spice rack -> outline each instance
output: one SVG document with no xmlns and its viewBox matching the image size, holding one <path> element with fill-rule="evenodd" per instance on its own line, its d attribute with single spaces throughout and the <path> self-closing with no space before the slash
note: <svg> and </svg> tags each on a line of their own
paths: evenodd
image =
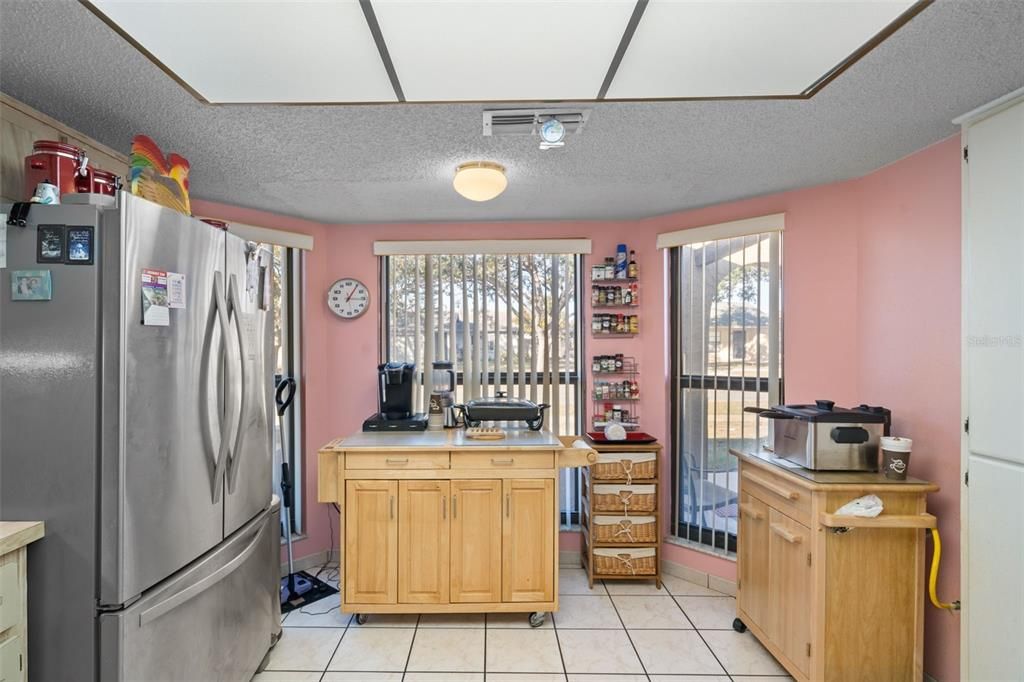
<svg viewBox="0 0 1024 682">
<path fill-rule="evenodd" d="M 657 587 L 661 588 L 660 552 L 659 465 L 661 447 L 658 443 L 640 445 L 597 443 L 591 441 L 591 445 L 598 453 L 597 461 L 583 470 L 581 529 L 583 542 L 581 562 L 592 588 L 594 580 L 619 580 L 653 579 Z"/>
<path fill-rule="evenodd" d="M 626 430 L 636 430 L 640 424 L 639 406 L 640 402 L 640 391 L 638 363 L 635 358 L 619 354 L 593 356 L 592 361 L 593 387 L 590 392 L 594 408 L 591 421 L 594 430 L 602 430 L 610 420 L 620 422 Z"/>
</svg>

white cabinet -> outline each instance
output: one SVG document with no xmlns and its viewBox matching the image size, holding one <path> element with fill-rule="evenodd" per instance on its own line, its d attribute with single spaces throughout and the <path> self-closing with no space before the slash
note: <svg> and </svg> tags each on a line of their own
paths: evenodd
<svg viewBox="0 0 1024 682">
<path fill-rule="evenodd" d="M 1024 126 L 1024 89 L 964 117 L 963 199 L 963 375 L 964 419 L 970 422 L 963 443 L 963 467 L 970 480 L 961 487 L 963 536 L 962 541 L 962 678 L 973 680 L 1024 680 L 1024 649 L 1021 645 L 1021 632 L 1024 627 L 1024 594 L 1019 581 L 1024 572 L 1024 504 L 1024 430 L 1020 429 L 1024 394 Z"/>
</svg>

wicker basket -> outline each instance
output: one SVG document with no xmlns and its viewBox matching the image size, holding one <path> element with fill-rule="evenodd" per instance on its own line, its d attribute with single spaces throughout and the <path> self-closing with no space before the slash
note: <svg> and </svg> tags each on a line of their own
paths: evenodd
<svg viewBox="0 0 1024 682">
<path fill-rule="evenodd" d="M 621 548 L 597 548 L 593 550 L 594 573 L 600 575 L 657 575 L 657 553 L 655 548 L 641 548 L 637 549 Z"/>
<path fill-rule="evenodd" d="M 634 453 L 618 452 L 604 452 L 598 454 L 598 461 L 590 466 L 591 474 L 595 480 L 624 480 L 630 483 L 635 479 L 653 479 L 657 477 L 657 455 L 653 452 Z"/>
<path fill-rule="evenodd" d="M 653 543 L 658 541 L 656 516 L 640 516 L 632 517 L 595 515 L 593 519 L 593 537 L 596 542 L 617 543 Z"/>
<path fill-rule="evenodd" d="M 592 511 L 599 512 L 618 512 L 627 515 L 634 512 L 652 512 L 656 510 L 657 484 L 632 485 L 628 484 L 594 484 L 593 488 L 594 496 L 592 503 Z"/>
</svg>

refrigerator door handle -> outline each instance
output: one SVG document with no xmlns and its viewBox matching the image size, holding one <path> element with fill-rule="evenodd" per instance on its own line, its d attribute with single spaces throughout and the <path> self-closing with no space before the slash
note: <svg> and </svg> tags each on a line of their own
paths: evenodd
<svg viewBox="0 0 1024 682">
<path fill-rule="evenodd" d="M 239 302 L 237 278 L 233 273 L 229 279 L 228 295 L 231 308 L 230 313 L 234 319 L 234 325 L 237 337 L 239 356 L 239 371 L 241 396 L 239 402 L 239 416 L 233 445 L 228 454 L 228 492 L 234 492 L 240 466 L 245 419 L 249 410 L 246 369 L 246 352 L 245 335 L 243 331 L 241 317 L 242 309 Z"/>
<path fill-rule="evenodd" d="M 213 359 L 212 343 L 213 339 L 214 323 L 219 323 L 223 340 L 226 340 L 229 327 L 226 302 L 224 294 L 223 277 L 222 272 L 214 272 L 213 299 L 207 322 L 207 331 L 204 341 L 204 349 L 201 367 L 200 390 L 204 392 L 203 400 L 199 400 L 203 442 L 212 458 L 212 502 L 219 502 L 223 486 L 224 472 L 226 464 L 228 440 L 222 432 L 218 448 L 214 447 L 210 425 L 208 400 L 210 380 L 210 366 Z"/>
<path fill-rule="evenodd" d="M 228 576 L 246 561 L 259 546 L 263 528 L 263 525 L 256 525 L 253 538 L 242 552 L 218 569 L 204 578 L 193 583 L 185 589 L 141 612 L 139 616 L 139 623 L 141 627 L 189 601 Z"/>
</svg>

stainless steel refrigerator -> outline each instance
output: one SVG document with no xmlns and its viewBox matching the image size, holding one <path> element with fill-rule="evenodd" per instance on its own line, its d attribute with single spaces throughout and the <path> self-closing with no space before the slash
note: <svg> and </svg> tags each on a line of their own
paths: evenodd
<svg viewBox="0 0 1024 682">
<path fill-rule="evenodd" d="M 7 264 L 0 281 L 0 519 L 44 519 L 47 536 L 29 549 L 29 676 L 37 680 L 249 680 L 279 632 L 279 525 L 271 488 L 271 312 L 268 251 L 215 227 L 122 192 L 114 208 L 69 205 L 32 207 L 26 227 L 7 226 Z"/>
</svg>

